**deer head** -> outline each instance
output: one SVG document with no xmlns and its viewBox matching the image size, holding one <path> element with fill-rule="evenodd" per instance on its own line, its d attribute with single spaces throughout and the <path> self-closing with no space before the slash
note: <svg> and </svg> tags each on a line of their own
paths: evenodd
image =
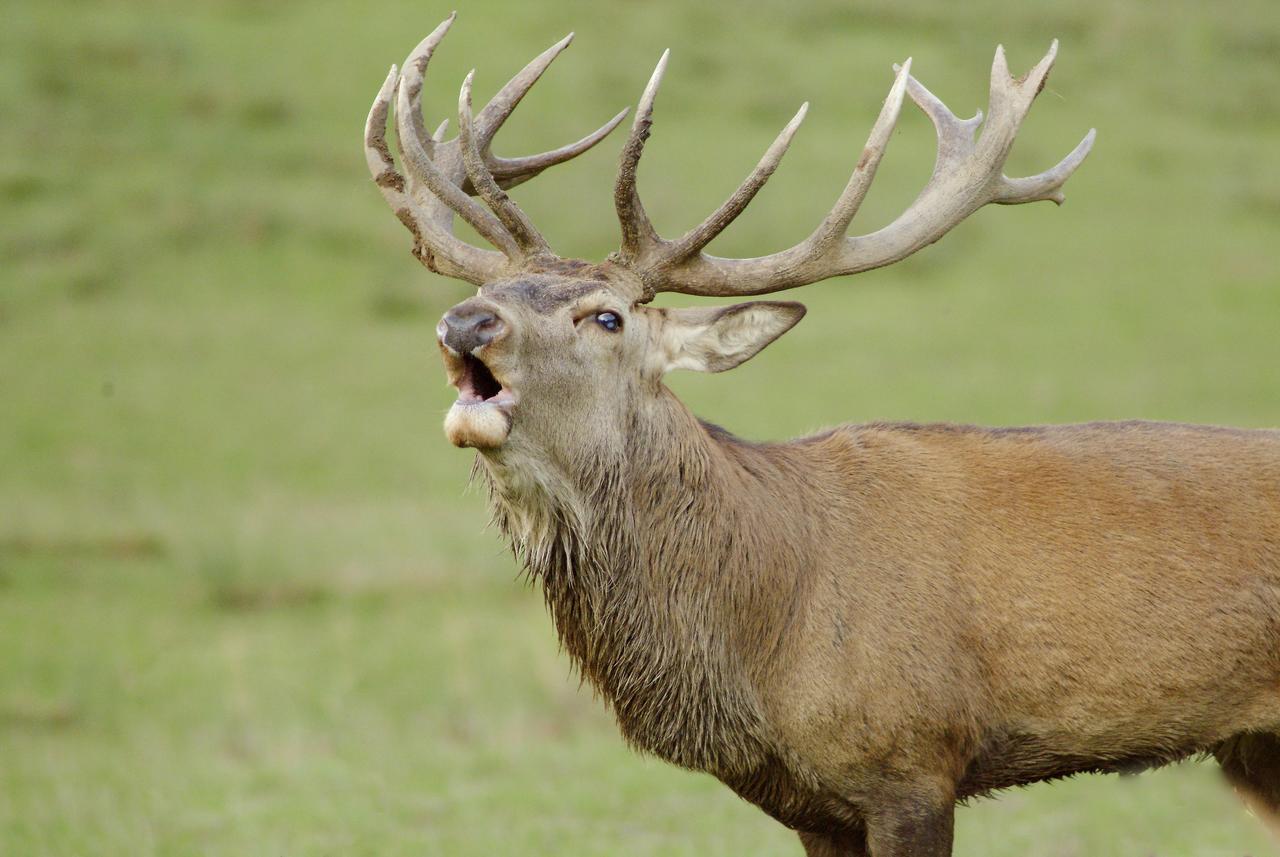
<svg viewBox="0 0 1280 857">
<path fill-rule="evenodd" d="M 1061 187 L 1091 150 L 1093 130 L 1058 165 L 1036 176 L 1010 179 L 1001 173 L 1020 124 L 1053 65 L 1057 44 L 1021 79 L 1010 76 L 1002 48 L 997 48 L 991 74 L 989 116 L 960 119 L 910 75 L 910 58 L 902 63 L 850 178 L 830 212 L 809 237 L 789 249 L 756 258 L 732 259 L 708 255 L 702 250 L 741 213 L 775 170 L 807 112 L 804 104 L 735 192 L 704 221 L 676 240 L 660 237 L 647 217 L 636 187 L 637 171 L 668 57 L 664 52 L 643 93 L 622 156 L 613 195 L 622 231 L 621 247 L 602 264 L 559 258 L 505 190 L 593 147 L 624 119 L 626 110 L 580 141 L 543 154 L 507 159 L 492 154 L 491 140 L 513 109 L 572 38 L 568 36 L 528 64 L 476 115 L 471 104 L 472 74 L 461 84 L 457 138 L 444 142 L 445 124 L 429 135 L 421 116 L 420 95 L 428 62 L 455 18 L 451 15 L 412 51 L 400 72 L 393 66 L 369 113 L 364 145 L 372 176 L 395 213 L 414 236 L 414 254 L 431 270 L 477 284 L 480 292 L 448 311 L 437 328 L 447 374 L 460 393 L 444 424 L 450 441 L 494 455 L 518 451 L 566 460 L 608 447 L 654 403 L 668 396 L 660 378 L 674 367 L 716 372 L 736 367 L 795 325 L 805 313 L 802 305 L 788 302 L 751 302 L 713 308 L 658 309 L 648 304 L 661 291 L 707 296 L 760 295 L 891 264 L 930 244 L 982 205 L 1064 200 Z M 876 174 L 906 94 L 928 115 L 937 131 L 937 158 L 932 176 L 915 201 L 893 223 L 867 235 L 845 235 Z M 451 228 L 456 214 L 497 250 L 477 248 L 455 237 Z M 392 100 L 403 173 L 397 168 L 384 139 Z"/>
</svg>

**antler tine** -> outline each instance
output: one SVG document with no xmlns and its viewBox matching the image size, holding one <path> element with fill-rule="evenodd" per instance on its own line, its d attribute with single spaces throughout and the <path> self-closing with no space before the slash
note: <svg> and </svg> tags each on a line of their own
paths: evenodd
<svg viewBox="0 0 1280 857">
<path fill-rule="evenodd" d="M 366 121 L 364 137 L 364 146 L 367 164 L 375 183 L 383 192 L 385 197 L 389 191 L 399 196 L 387 197 L 393 208 L 403 199 L 404 177 L 395 169 L 395 164 L 385 140 L 385 128 L 390 106 L 391 96 L 399 77 L 398 68 L 393 64 L 385 81 L 374 100 Z"/>
<path fill-rule="evenodd" d="M 543 153 L 509 159 L 494 155 L 490 152 L 485 153 L 485 163 L 501 187 L 508 189 L 533 177 L 548 168 L 569 160 L 592 148 L 610 134 L 629 113 L 629 108 L 624 108 L 604 125 L 577 141 Z"/>
<path fill-rule="evenodd" d="M 917 80 L 907 75 L 907 92 L 913 101 L 930 120 L 934 127 L 937 139 L 937 152 L 933 175 L 945 172 L 950 168 L 971 155 L 974 147 L 975 135 L 984 117 L 983 110 L 977 110 L 974 116 L 968 119 L 961 119 Z M 903 68 L 894 64 L 895 72 Z"/>
<path fill-rule="evenodd" d="M 911 57 L 899 66 L 895 64 L 897 75 L 868 138 L 861 155 L 841 195 L 826 218 L 804 243 L 810 253 L 823 254 L 843 239 L 850 223 L 856 215 L 872 183 L 900 114 L 906 88 L 910 79 Z"/>
<path fill-rule="evenodd" d="M 423 147 L 429 157 L 434 157 L 435 135 L 428 135 L 420 108 L 420 101 L 426 68 L 435 50 L 454 23 L 457 15 L 455 10 L 418 44 L 410 53 L 403 66 L 401 90 L 410 108 L 409 118 L 417 138 L 423 142 Z"/>
<path fill-rule="evenodd" d="M 524 97 L 555 59 L 570 45 L 575 35 L 571 32 L 531 61 L 499 90 L 480 112 L 475 121 L 477 147 L 483 152 L 487 151 L 494 136 Z"/>
<path fill-rule="evenodd" d="M 699 252 L 741 214 L 756 195 L 760 191 L 779 165 L 807 112 L 809 104 L 805 101 L 795 115 L 774 140 L 752 172 L 723 204 L 700 224 L 669 245 L 666 254 L 668 259 L 681 260 Z"/>
<path fill-rule="evenodd" d="M 762 294 L 891 264 L 937 240 L 967 216 L 988 203 L 1012 204 L 1040 200 L 1063 201 L 1061 187 L 1088 154 L 1096 135 L 1092 130 L 1068 156 L 1050 170 L 1027 178 L 1009 179 L 1001 173 L 1019 126 L 1044 83 L 1056 55 L 1056 40 L 1045 57 L 1023 78 L 1010 77 L 1002 48 L 997 49 L 993 64 L 989 116 L 977 141 L 973 136 L 982 118 L 981 112 L 971 119 L 960 119 L 910 74 L 909 60 L 902 65 L 851 178 L 835 207 L 815 232 L 798 245 L 772 255 L 748 259 L 727 259 L 696 252 L 682 258 L 668 252 L 681 242 L 665 242 L 651 232 L 642 242 L 634 241 L 640 252 L 627 252 L 627 217 L 647 225 L 634 192 L 634 164 L 648 127 L 645 119 L 652 104 L 642 105 L 626 151 L 615 196 L 624 226 L 624 245 L 618 260 L 635 268 L 651 290 L 722 296 Z M 845 237 L 844 233 L 867 192 L 899 114 L 904 92 L 928 115 L 937 133 L 937 159 L 930 179 L 912 204 L 888 226 L 866 235 Z M 628 164 L 631 168 L 628 185 L 623 182 Z"/>
<path fill-rule="evenodd" d="M 508 260 L 500 253 L 471 246 L 454 237 L 447 226 L 452 214 L 444 208 L 444 221 L 436 219 L 407 194 L 405 179 L 396 169 L 385 138 L 387 120 L 393 95 L 400 77 L 398 69 L 393 65 L 371 108 L 366 124 L 364 136 L 366 159 L 370 172 L 385 200 L 415 238 L 413 253 L 430 268 L 446 275 L 456 277 L 478 284 L 495 277 L 507 266 Z"/>
<path fill-rule="evenodd" d="M 999 204 L 1016 204 L 1044 200 L 1060 205 L 1065 201 L 1065 196 L 1061 188 L 1088 155 L 1096 138 L 1096 129 L 1091 129 L 1080 142 L 1061 162 L 1050 169 L 1034 176 L 1015 178 L 1002 177 L 1002 188 L 1000 194 L 992 201 Z"/>
<path fill-rule="evenodd" d="M 663 52 L 640 99 L 629 136 L 622 152 L 614 192 L 615 207 L 619 218 L 622 236 L 620 256 L 624 261 L 638 260 L 647 249 L 657 246 L 660 240 L 645 211 L 636 187 L 636 175 L 639 161 L 652 125 L 652 113 L 657 91 L 665 71 L 670 53 L 669 49 Z"/>
<path fill-rule="evenodd" d="M 592 148 L 612 132 L 627 114 L 627 108 L 599 128 L 577 141 L 547 152 L 515 158 L 505 158 L 494 155 L 491 150 L 492 139 L 517 106 L 551 64 L 572 42 L 574 34 L 570 33 L 529 63 L 495 94 L 475 118 L 475 139 L 485 165 L 501 189 L 508 189 L 526 181 L 548 168 L 569 160 Z"/>
<path fill-rule="evenodd" d="M 502 223 L 518 244 L 526 256 L 537 256 L 551 253 L 549 245 L 523 212 L 498 185 L 493 175 L 489 172 L 479 148 L 478 132 L 472 117 L 471 92 L 475 73 L 473 69 L 464 79 L 459 96 L 459 142 L 466 173 L 473 187 Z"/>
</svg>

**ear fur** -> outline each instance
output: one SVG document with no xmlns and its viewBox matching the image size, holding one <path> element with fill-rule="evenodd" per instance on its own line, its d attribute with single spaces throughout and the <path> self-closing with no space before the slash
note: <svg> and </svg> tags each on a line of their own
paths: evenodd
<svg viewBox="0 0 1280 857">
<path fill-rule="evenodd" d="M 734 368 L 752 357 L 799 322 L 807 310 L 802 304 L 794 302 L 758 301 L 719 307 L 665 309 L 658 345 L 662 373 L 677 368 L 708 372 L 719 372 Z"/>
</svg>

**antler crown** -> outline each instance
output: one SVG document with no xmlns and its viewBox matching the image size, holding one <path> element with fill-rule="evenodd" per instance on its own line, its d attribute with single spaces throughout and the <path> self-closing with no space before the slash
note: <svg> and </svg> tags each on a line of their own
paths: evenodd
<svg viewBox="0 0 1280 857">
<path fill-rule="evenodd" d="M 1064 201 L 1062 187 L 1091 150 L 1096 134 L 1094 129 L 1056 166 L 1032 177 L 1008 178 L 1002 171 L 1019 128 L 1054 63 L 1058 45 L 1055 39 L 1045 57 L 1022 78 L 1010 75 L 1002 46 L 997 47 L 991 73 L 988 114 L 961 120 L 910 74 L 911 59 L 895 67 L 896 77 L 849 180 L 828 215 L 806 239 L 785 250 L 755 258 L 721 258 L 702 251 L 742 212 L 777 168 L 807 112 L 806 102 L 771 144 L 755 168 L 727 200 L 699 224 L 675 240 L 661 238 L 647 216 L 636 187 L 637 169 L 651 128 L 655 98 L 670 55 L 664 52 L 643 92 L 619 165 L 613 196 L 621 228 L 621 246 L 609 259 L 635 272 L 646 286 L 645 301 L 661 291 L 710 296 L 759 295 L 892 264 L 937 240 L 966 217 L 988 203 L 1017 204 L 1042 200 Z M 544 153 L 504 159 L 491 153 L 492 139 L 515 107 L 572 39 L 572 33 L 534 59 L 492 98 L 477 116 L 472 114 L 472 71 L 463 82 L 459 98 L 458 135 L 447 143 L 443 138 L 447 121 L 429 135 L 422 119 L 420 97 L 428 62 L 456 17 L 454 12 L 411 52 L 400 71 L 393 66 L 373 104 L 365 129 L 365 152 L 372 176 L 398 217 L 415 237 L 414 254 L 433 271 L 481 285 L 532 268 L 552 266 L 558 260 L 541 234 L 505 191 L 594 147 L 624 120 L 627 109 L 578 141 Z M 931 178 L 909 207 L 886 227 L 864 235 L 845 234 L 870 187 L 907 94 L 932 122 L 937 133 L 937 155 Z M 478 248 L 453 235 L 453 216 L 458 215 L 497 250 Z M 384 137 L 393 97 L 397 142 L 407 180 L 397 169 Z"/>
</svg>

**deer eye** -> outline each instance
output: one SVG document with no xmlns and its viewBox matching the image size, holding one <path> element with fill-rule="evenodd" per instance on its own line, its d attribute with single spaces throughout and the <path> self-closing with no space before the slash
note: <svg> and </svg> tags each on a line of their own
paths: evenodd
<svg viewBox="0 0 1280 857">
<path fill-rule="evenodd" d="M 615 332 L 621 329 L 622 325 L 622 318 L 617 314 L 610 311 L 599 312 L 595 317 L 595 321 L 603 328 L 611 332 Z"/>
</svg>

